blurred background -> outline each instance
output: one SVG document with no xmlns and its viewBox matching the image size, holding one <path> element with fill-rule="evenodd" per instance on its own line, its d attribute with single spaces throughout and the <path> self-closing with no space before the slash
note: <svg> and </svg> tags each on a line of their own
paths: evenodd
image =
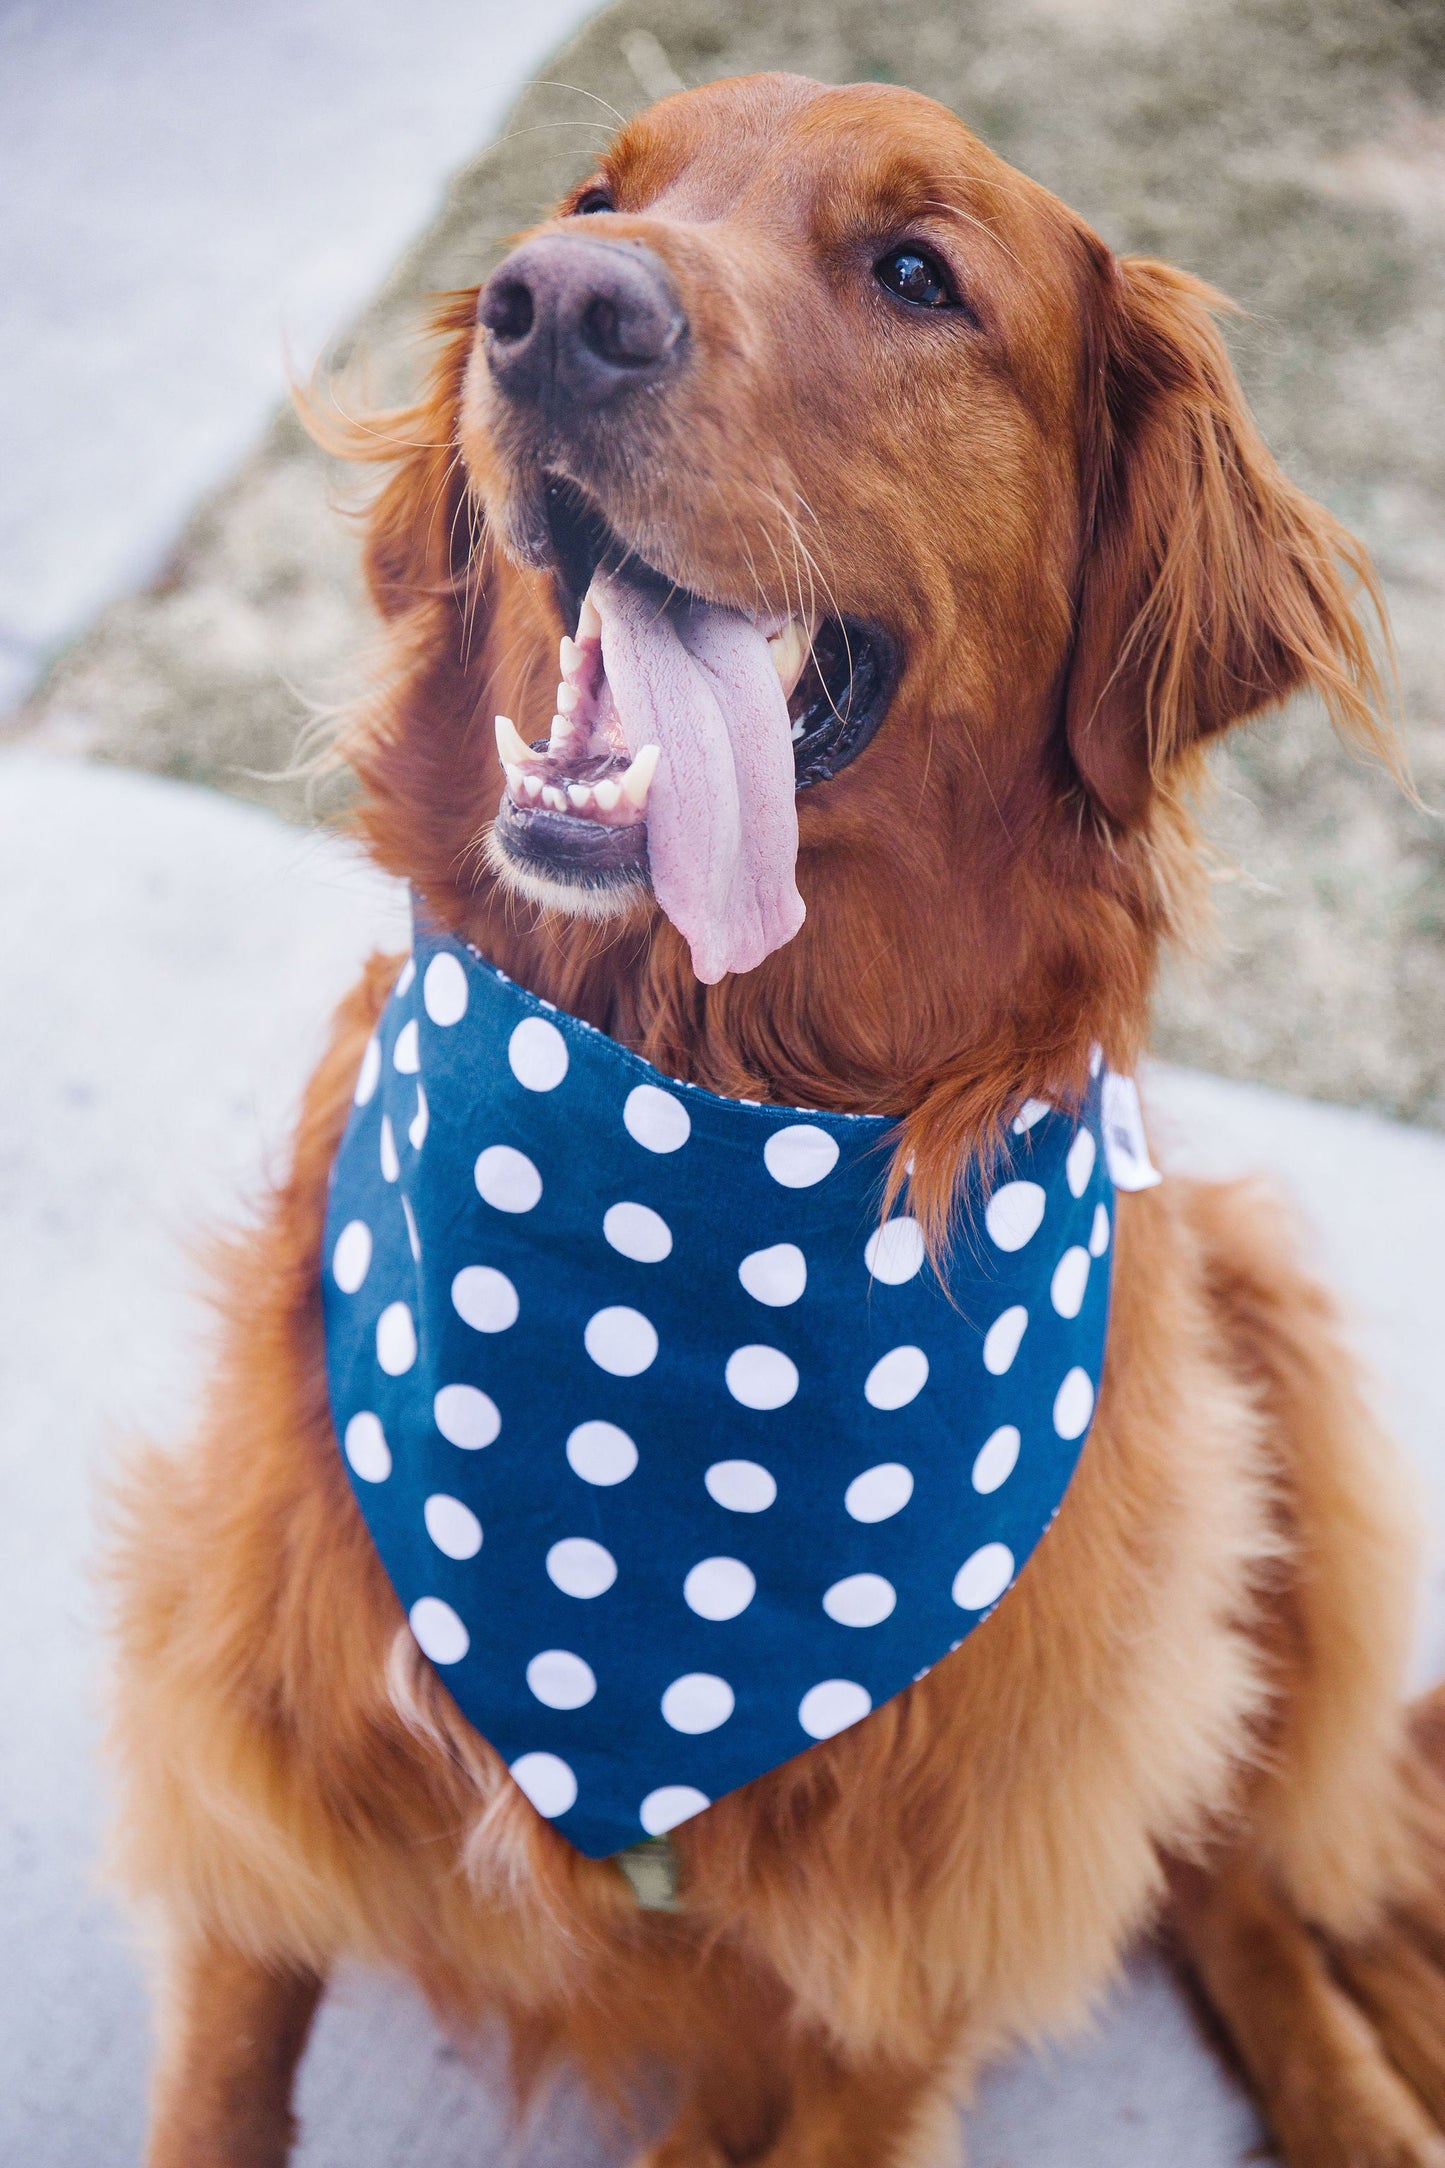
<svg viewBox="0 0 1445 2168">
<path fill-rule="evenodd" d="M 127 1429 L 182 1432 L 206 1327 L 193 1239 L 280 1163 L 288 1114 L 332 1001 L 373 939 L 397 939 L 402 903 L 325 826 L 336 807 L 290 775 L 298 734 L 364 685 L 370 645 L 356 577 L 355 485 L 310 446 L 284 405 L 286 375 L 326 356 L 355 400 L 401 395 L 424 365 L 427 295 L 482 278 L 504 243 L 588 166 L 618 118 L 678 86 L 765 67 L 910 84 L 950 103 L 995 149 L 1068 199 L 1119 249 L 1161 254 L 1211 280 L 1241 306 L 1227 334 L 1265 434 L 1291 474 L 1367 540 L 1385 581 L 1399 651 L 1402 727 L 1426 806 L 1445 800 L 1445 0 L 627 0 L 601 11 L 555 0 L 0 0 L 0 1128 L 0 1935 L 18 1955 L 0 1978 L 0 2156 L 95 2168 L 137 2156 L 147 2024 L 134 1945 L 99 1882 L 97 1501 Z M 1197 1165 L 1273 1164 L 1313 1215 L 1321 1257 L 1351 1297 L 1394 1422 L 1445 1498 L 1440 1228 L 1445 1202 L 1445 826 L 1340 750 L 1305 704 L 1223 748 L 1208 810 L 1220 931 L 1205 955 L 1171 968 L 1158 1002 L 1153 1099 L 1166 1144 Z M 1146 1957 L 1086 2048 L 1001 2073 L 971 2120 L 975 2163 L 1235 2163 L 1259 2138 L 1250 2111 L 1202 2051 L 1163 1971 Z M 495 2095 L 394 1985 L 347 1981 L 329 2004 L 303 2085 L 306 2167 L 503 2158 Z M 617 2146 L 559 2094 L 514 2158 L 601 2159 Z M 1445 1649 L 1427 1626 L 1422 1670 Z"/>
</svg>

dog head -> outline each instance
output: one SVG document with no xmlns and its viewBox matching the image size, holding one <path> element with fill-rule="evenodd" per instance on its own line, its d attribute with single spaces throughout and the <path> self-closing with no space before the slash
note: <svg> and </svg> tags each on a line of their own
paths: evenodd
<svg viewBox="0 0 1445 2168">
<path fill-rule="evenodd" d="M 1093 1039 L 1130 1059 L 1191 846 L 1180 798 L 1210 737 L 1309 682 L 1354 735 L 1380 747 L 1374 671 L 1351 591 L 1370 576 L 1357 546 L 1278 471 L 1250 421 L 1201 284 L 1158 263 L 1117 259 L 1067 207 L 993 156 L 951 113 L 912 92 L 769 75 L 672 97 L 626 125 L 593 175 L 473 293 L 447 303 L 439 369 L 372 519 L 368 565 L 376 601 L 395 628 L 398 675 L 357 749 L 374 840 L 445 918 L 665 1057 L 719 1083 L 834 1104 L 907 1108 L 952 1089 L 971 1122 L 1029 1081 L 1078 1079 Z M 545 922 L 553 965 L 521 957 L 504 897 L 532 899 Z M 582 985 L 601 950 L 582 922 L 602 916 L 648 936 L 610 949 L 605 996 Z"/>
</svg>

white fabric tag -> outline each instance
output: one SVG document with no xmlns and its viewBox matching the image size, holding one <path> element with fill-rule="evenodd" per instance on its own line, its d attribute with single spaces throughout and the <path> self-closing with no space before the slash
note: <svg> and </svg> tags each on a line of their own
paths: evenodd
<svg viewBox="0 0 1445 2168">
<path fill-rule="evenodd" d="M 1102 1131 L 1109 1174 L 1117 1190 L 1138 1191 L 1160 1184 L 1162 1177 L 1150 1160 L 1137 1085 L 1133 1077 L 1107 1072 L 1102 1081 Z"/>
</svg>

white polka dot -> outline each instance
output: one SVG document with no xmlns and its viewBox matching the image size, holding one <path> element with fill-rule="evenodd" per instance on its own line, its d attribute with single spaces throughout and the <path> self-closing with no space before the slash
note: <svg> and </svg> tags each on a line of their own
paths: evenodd
<svg viewBox="0 0 1445 2168">
<path fill-rule="evenodd" d="M 424 1522 L 432 1542 L 447 1556 L 457 1561 L 474 1557 L 482 1546 L 483 1532 L 478 1518 L 463 1502 L 448 1494 L 438 1493 L 427 1497 L 423 1511 Z"/>
<path fill-rule="evenodd" d="M 637 1449 L 632 1439 L 619 1427 L 604 1420 L 597 1419 L 584 1422 L 573 1429 L 566 1442 L 566 1455 L 573 1472 L 582 1480 L 599 1487 L 610 1487 L 629 1478 L 638 1464 Z"/>
<path fill-rule="evenodd" d="M 747 1513 L 761 1512 L 771 1507 L 777 1496 L 777 1482 L 767 1469 L 753 1460 L 735 1459 L 714 1463 L 706 1472 L 704 1480 L 708 1493 L 718 1505 L 729 1511 Z"/>
<path fill-rule="evenodd" d="M 756 1591 L 755 1576 L 743 1562 L 730 1557 L 720 1556 L 699 1561 L 686 1576 L 683 1593 L 686 1603 L 695 1614 L 711 1621 L 726 1621 L 740 1615 L 750 1604 Z"/>
<path fill-rule="evenodd" d="M 1090 1269 L 1090 1255 L 1086 1248 L 1075 1245 L 1066 1250 L 1056 1267 L 1052 1277 L 1050 1291 L 1052 1305 L 1058 1314 L 1068 1320 L 1077 1317 L 1082 1307 Z"/>
<path fill-rule="evenodd" d="M 815 1125 L 803 1123 L 777 1130 L 770 1135 L 764 1147 L 764 1158 L 767 1171 L 780 1185 L 792 1189 L 811 1187 L 830 1174 L 838 1160 L 839 1148 L 835 1139 L 825 1130 Z"/>
<path fill-rule="evenodd" d="M 1043 1099 L 1027 1098 L 1011 1124 L 1014 1133 L 1020 1135 L 1025 1133 L 1052 1111 L 1051 1104 Z"/>
<path fill-rule="evenodd" d="M 655 1153 L 664 1154 L 678 1150 L 687 1142 L 692 1125 L 685 1104 L 673 1095 L 653 1085 L 643 1084 L 633 1088 L 624 1104 L 623 1119 L 627 1131 L 638 1144 Z"/>
<path fill-rule="evenodd" d="M 909 1404 L 923 1388 L 929 1375 L 928 1359 L 923 1350 L 910 1344 L 892 1349 L 874 1364 L 865 1382 L 864 1393 L 869 1404 L 881 1410 L 893 1410 Z"/>
<path fill-rule="evenodd" d="M 799 1709 L 799 1721 L 805 1732 L 816 1740 L 828 1739 L 861 1720 L 871 1711 L 871 1698 L 866 1689 L 855 1682 L 831 1678 L 816 1685 L 803 1696 Z"/>
<path fill-rule="evenodd" d="M 1014 1559 L 1008 1547 L 1000 1542 L 990 1542 L 974 1552 L 960 1568 L 954 1579 L 952 1591 L 954 1603 L 965 1610 L 980 1611 L 992 1606 L 1003 1594 L 1013 1577 Z"/>
<path fill-rule="evenodd" d="M 408 955 L 393 989 L 393 998 L 402 998 L 408 993 L 415 979 L 415 963 L 414 956 Z"/>
<path fill-rule="evenodd" d="M 671 1785 L 657 1788 L 645 1798 L 639 1812 L 640 1824 L 649 1835 L 658 1836 L 665 1834 L 702 1811 L 711 1803 L 707 1796 L 694 1787 L 685 1785 Z"/>
<path fill-rule="evenodd" d="M 378 1320 L 376 1330 L 377 1363 L 388 1376 L 400 1376 L 411 1368 L 416 1359 L 417 1344 L 412 1312 L 406 1303 L 398 1301 L 386 1306 Z"/>
<path fill-rule="evenodd" d="M 807 1269 L 802 1249 L 791 1243 L 781 1243 L 746 1255 L 738 1269 L 738 1276 L 743 1287 L 754 1299 L 770 1307 L 788 1306 L 800 1299 L 806 1287 Z"/>
<path fill-rule="evenodd" d="M 393 1066 L 401 1074 L 415 1075 L 419 1070 L 420 1065 L 419 1042 L 419 1027 L 416 1019 L 412 1018 L 403 1026 L 396 1039 L 393 1050 Z"/>
<path fill-rule="evenodd" d="M 658 1336 L 651 1322 L 639 1310 L 623 1305 L 606 1307 L 592 1316 L 584 1329 L 584 1343 L 591 1359 L 609 1374 L 626 1377 L 639 1375 L 650 1367 L 658 1352 Z"/>
<path fill-rule="evenodd" d="M 378 1038 L 374 1034 L 368 1041 L 364 1051 L 354 1091 L 354 1102 L 358 1107 L 367 1105 L 375 1093 L 381 1070 L 381 1050 Z"/>
<path fill-rule="evenodd" d="M 415 1218 L 410 1202 L 403 1191 L 401 1198 L 402 1210 L 407 1232 L 409 1247 L 414 1261 L 419 1263 L 421 1254 L 420 1240 Z"/>
<path fill-rule="evenodd" d="M 589 1600 L 608 1592 L 617 1578 L 617 1568 L 611 1553 L 601 1544 L 589 1538 L 576 1537 L 560 1540 L 552 1545 L 547 1554 L 546 1569 L 555 1586 L 564 1593 L 581 1600 Z"/>
<path fill-rule="evenodd" d="M 1021 1434 L 1016 1426 L 1004 1424 L 995 1430 L 980 1449 L 974 1461 L 971 1480 L 973 1488 L 981 1494 L 989 1494 L 1001 1487 L 1011 1474 L 1017 1462 L 1021 1444 Z"/>
<path fill-rule="evenodd" d="M 464 1016 L 468 1003 L 467 977 L 459 960 L 449 952 L 440 952 L 429 962 L 423 981 L 423 999 L 427 1014 L 435 1024 L 445 1027 L 455 1025 Z"/>
<path fill-rule="evenodd" d="M 1093 1135 L 1087 1128 L 1081 1128 L 1076 1134 L 1066 1158 L 1066 1177 L 1071 1194 L 1076 1198 L 1081 1197 L 1090 1180 L 1096 1157 L 1096 1147 Z"/>
<path fill-rule="evenodd" d="M 495 1403 L 486 1393 L 469 1385 L 457 1383 L 442 1387 L 434 1397 L 434 1418 L 441 1435 L 451 1444 L 465 1450 L 476 1450 L 490 1445 L 500 1433 L 501 1419 Z"/>
<path fill-rule="evenodd" d="M 436 1597 L 423 1597 L 413 1604 L 409 1615 L 412 1633 L 423 1652 L 434 1664 L 448 1665 L 458 1662 L 466 1655 L 470 1644 L 467 1629 L 453 1608 Z"/>
<path fill-rule="evenodd" d="M 866 1268 L 875 1279 L 887 1285 L 900 1285 L 917 1275 L 924 1261 L 925 1249 L 921 1228 L 916 1220 L 907 1215 L 889 1219 L 869 1237 L 864 1252 Z"/>
<path fill-rule="evenodd" d="M 1062 1439 L 1071 1440 L 1080 1437 L 1089 1424 L 1094 1409 L 1094 1387 L 1086 1371 L 1076 1365 L 1066 1375 L 1055 1398 L 1053 1416 L 1055 1430 Z"/>
<path fill-rule="evenodd" d="M 414 1150 L 420 1150 L 425 1140 L 429 1125 L 429 1109 L 423 1085 L 418 1080 L 417 1091 L 417 1108 L 408 1129 L 408 1136 Z"/>
<path fill-rule="evenodd" d="M 332 1270 L 336 1284 L 345 1294 L 355 1293 L 365 1281 L 372 1257 L 372 1239 L 369 1227 L 362 1220 L 352 1220 L 340 1232 L 333 1251 Z"/>
<path fill-rule="evenodd" d="M 799 1376 L 795 1365 L 785 1353 L 768 1345 L 744 1345 L 728 1357 L 725 1373 L 727 1386 L 733 1397 L 746 1407 L 757 1410 L 771 1410 L 784 1406 L 792 1400 L 798 1390 Z"/>
<path fill-rule="evenodd" d="M 1023 1305 L 1013 1305 L 1003 1311 L 990 1327 L 983 1341 L 983 1360 L 986 1369 L 993 1375 L 1003 1375 L 1011 1367 L 1028 1324 L 1028 1312 Z"/>
<path fill-rule="evenodd" d="M 576 1779 L 570 1767 L 560 1756 L 547 1752 L 535 1751 L 525 1754 L 509 1766 L 511 1775 L 535 1809 L 547 1819 L 554 1819 L 568 1812 L 575 1803 L 578 1790 Z"/>
<path fill-rule="evenodd" d="M 493 1145 L 483 1150 L 476 1162 L 474 1172 L 475 1185 L 483 1200 L 497 1210 L 515 1214 L 527 1212 L 534 1208 L 542 1194 L 542 1180 L 533 1162 L 522 1152 L 506 1145 Z"/>
<path fill-rule="evenodd" d="M 565 1039 L 558 1027 L 541 1017 L 533 1016 L 523 1019 L 515 1028 L 509 1040 L 508 1058 L 513 1074 L 524 1087 L 535 1092 L 549 1092 L 559 1085 L 567 1073 L 569 1057 Z"/>
<path fill-rule="evenodd" d="M 902 1463 L 883 1463 L 866 1470 L 850 1483 L 845 1493 L 844 1506 L 851 1517 L 862 1523 L 877 1523 L 892 1517 L 909 1504 L 914 1488 L 914 1478 L 911 1471 Z"/>
<path fill-rule="evenodd" d="M 1108 1247 L 1110 1236 L 1110 1223 L 1108 1210 L 1104 1203 L 1099 1202 L 1096 1206 L 1088 1244 L 1090 1254 L 1096 1258 L 1102 1255 Z"/>
<path fill-rule="evenodd" d="M 735 1704 L 735 1696 L 728 1682 L 714 1674 L 692 1673 L 678 1678 L 664 1692 L 661 1702 L 662 1715 L 674 1730 L 689 1734 L 701 1734 L 715 1730 L 731 1717 Z"/>
<path fill-rule="evenodd" d="M 661 1262 L 671 1253 L 673 1242 L 671 1231 L 666 1222 L 657 1212 L 639 1203 L 624 1201 L 610 1207 L 604 1217 L 603 1230 L 606 1240 L 616 1251 L 634 1261 L 648 1263 Z"/>
<path fill-rule="evenodd" d="M 497 1268 L 482 1266 L 471 1266 L 462 1269 L 453 1279 L 451 1293 L 453 1307 L 465 1323 L 478 1332 L 494 1333 L 510 1329 L 519 1314 L 519 1301 L 513 1282 Z"/>
<path fill-rule="evenodd" d="M 534 1696 L 547 1707 L 559 1710 L 571 1710 L 585 1706 L 595 1697 L 596 1679 L 591 1667 L 580 1657 L 568 1651 L 554 1649 L 541 1652 L 529 1661 L 526 1673 L 527 1683 Z"/>
<path fill-rule="evenodd" d="M 824 1611 L 836 1623 L 855 1628 L 866 1628 L 880 1623 L 891 1615 L 896 1605 L 896 1593 L 891 1583 L 882 1576 L 865 1572 L 849 1576 L 834 1583 L 825 1593 L 822 1600 Z"/>
<path fill-rule="evenodd" d="M 995 1190 L 984 1212 L 988 1232 L 995 1245 L 1003 1251 L 1014 1252 L 1025 1246 L 1035 1233 L 1043 1218 L 1047 1195 L 1040 1185 L 1031 1181 L 1012 1181 Z"/>
<path fill-rule="evenodd" d="M 389 1115 L 383 1115 L 380 1127 L 379 1158 L 383 1178 L 389 1183 L 397 1182 L 399 1174 L 399 1159 L 392 1124 Z"/>
<path fill-rule="evenodd" d="M 378 1483 L 388 1479 L 392 1468 L 392 1457 L 379 1419 L 373 1412 L 363 1411 L 352 1416 L 346 1427 L 344 1438 L 344 1449 L 349 1464 L 359 1477 L 370 1483 Z"/>
</svg>

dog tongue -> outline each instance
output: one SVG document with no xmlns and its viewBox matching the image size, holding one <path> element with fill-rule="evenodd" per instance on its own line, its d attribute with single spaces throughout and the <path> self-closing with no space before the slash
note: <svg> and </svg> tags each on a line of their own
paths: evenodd
<svg viewBox="0 0 1445 2168">
<path fill-rule="evenodd" d="M 602 667 L 629 754 L 651 742 L 662 752 L 647 800 L 647 844 L 652 882 L 660 906 L 689 943 L 695 973 L 705 984 L 750 969 L 797 934 L 806 908 L 794 882 L 798 841 L 793 756 L 786 700 L 762 630 L 739 612 L 695 601 L 664 607 L 659 597 L 600 573 L 589 591 L 601 618 Z"/>
</svg>

